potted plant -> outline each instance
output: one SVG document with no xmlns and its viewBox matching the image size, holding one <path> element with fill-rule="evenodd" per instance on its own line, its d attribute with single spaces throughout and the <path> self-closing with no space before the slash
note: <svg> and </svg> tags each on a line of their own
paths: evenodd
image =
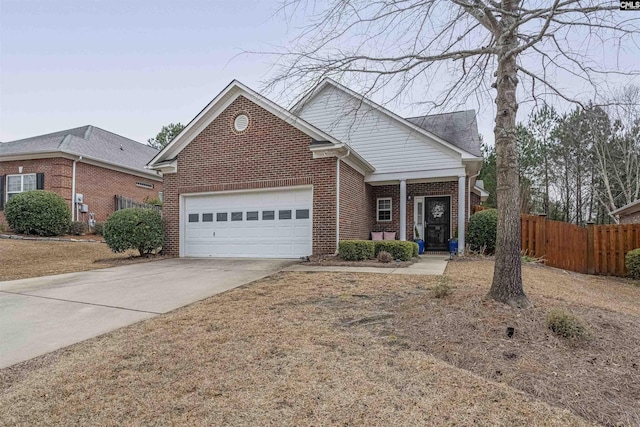
<svg viewBox="0 0 640 427">
<path fill-rule="evenodd" d="M 417 224 L 414 228 L 414 242 L 418 244 L 419 248 L 419 253 L 420 255 L 424 253 L 425 243 L 424 245 L 424 240 L 421 239 L 418 227 L 417 228 Z"/>
<path fill-rule="evenodd" d="M 457 227 L 454 231 L 454 235 L 453 238 L 449 239 L 449 246 L 450 258 L 454 257 L 453 256 L 453 255 L 457 255 L 458 249 L 458 230 Z"/>
</svg>

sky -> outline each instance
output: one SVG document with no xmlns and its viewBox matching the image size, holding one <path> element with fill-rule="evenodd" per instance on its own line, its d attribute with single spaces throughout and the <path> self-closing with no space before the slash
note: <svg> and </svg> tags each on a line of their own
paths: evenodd
<svg viewBox="0 0 640 427">
<path fill-rule="evenodd" d="M 141 142 L 155 136 L 165 124 L 180 122 L 186 124 L 234 78 L 258 91 L 273 72 L 271 58 L 242 53 L 248 51 L 271 51 L 276 46 L 287 46 L 305 22 L 286 22 L 276 10 L 280 2 L 276 0 L 153 0 L 0 0 L 0 141 L 9 141 L 90 124 Z M 494 105 L 488 103 L 482 106 L 470 105 L 461 108 L 478 108 L 479 129 L 485 140 L 492 143 Z M 401 115 L 414 116 L 426 113 L 410 105 L 398 105 L 391 109 Z M 636 61 L 640 54 L 640 49 L 629 53 L 628 61 Z M 526 118 L 526 106 L 519 114 L 519 119 Z M 384 99 L 373 99 L 383 104 Z"/>
</svg>

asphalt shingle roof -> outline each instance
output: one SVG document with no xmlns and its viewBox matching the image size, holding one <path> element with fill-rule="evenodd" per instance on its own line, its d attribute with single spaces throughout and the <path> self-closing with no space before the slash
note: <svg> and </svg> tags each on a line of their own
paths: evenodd
<svg viewBox="0 0 640 427">
<path fill-rule="evenodd" d="M 432 133 L 463 150 L 478 157 L 482 157 L 475 110 L 468 110 L 456 112 L 407 118 L 406 120 Z"/>
<path fill-rule="evenodd" d="M 62 152 L 75 155 L 80 155 L 89 158 L 152 174 L 145 166 L 159 151 L 149 146 L 93 126 L 88 125 L 77 128 L 65 130 L 49 134 L 13 141 L 0 143 L 0 159 L 5 156 L 31 154 L 47 152 Z"/>
</svg>

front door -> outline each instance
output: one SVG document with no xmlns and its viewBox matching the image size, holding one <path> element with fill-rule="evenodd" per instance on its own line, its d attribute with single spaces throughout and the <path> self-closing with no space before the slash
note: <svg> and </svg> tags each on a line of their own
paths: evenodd
<svg viewBox="0 0 640 427">
<path fill-rule="evenodd" d="M 425 200 L 425 249 L 433 251 L 448 251 L 448 242 L 450 238 L 450 228 L 451 208 L 450 197 L 427 197 Z"/>
</svg>

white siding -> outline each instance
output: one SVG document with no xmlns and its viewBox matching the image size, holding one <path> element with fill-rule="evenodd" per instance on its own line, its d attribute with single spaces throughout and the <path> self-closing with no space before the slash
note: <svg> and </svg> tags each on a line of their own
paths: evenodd
<svg viewBox="0 0 640 427">
<path fill-rule="evenodd" d="M 341 141 L 350 145 L 355 151 L 376 168 L 375 173 L 404 172 L 462 167 L 461 155 L 435 141 L 431 140 L 400 124 L 384 113 L 373 109 L 334 87 L 328 86 L 303 107 L 299 115 L 303 119 Z"/>
</svg>

